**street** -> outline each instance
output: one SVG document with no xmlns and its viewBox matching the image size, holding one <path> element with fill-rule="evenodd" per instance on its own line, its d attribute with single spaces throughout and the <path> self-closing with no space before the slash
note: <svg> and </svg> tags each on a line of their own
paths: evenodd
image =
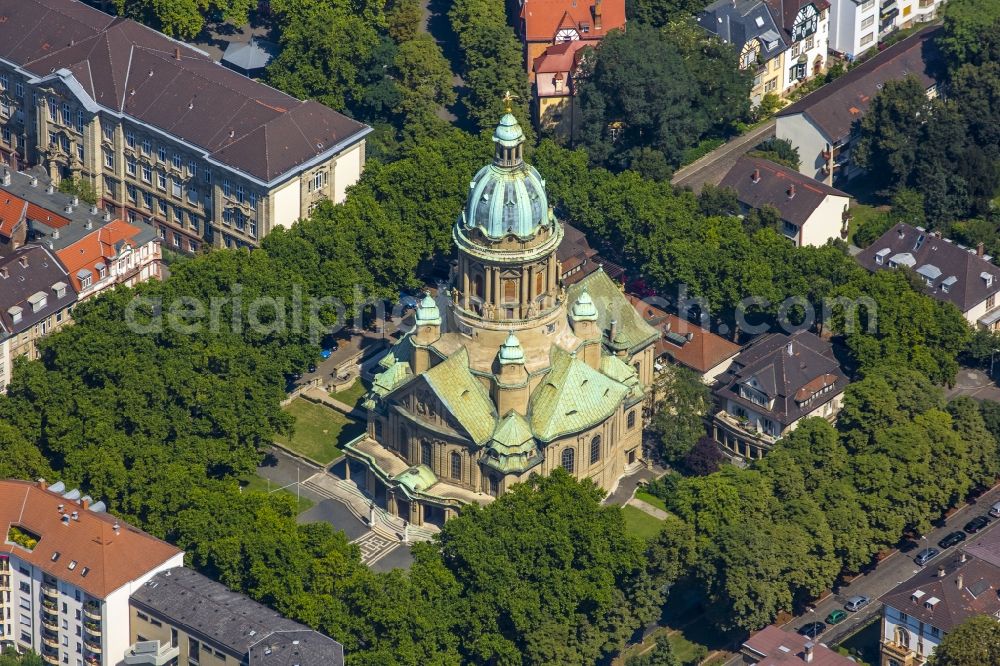
<svg viewBox="0 0 1000 666">
<path fill-rule="evenodd" d="M 717 185 L 722 179 L 735 165 L 739 158 L 763 141 L 774 136 L 776 120 L 772 119 L 745 134 L 738 136 L 701 158 L 675 172 L 671 180 L 672 184 L 679 187 L 690 187 L 696 192 L 700 191 L 705 184 Z"/>
</svg>

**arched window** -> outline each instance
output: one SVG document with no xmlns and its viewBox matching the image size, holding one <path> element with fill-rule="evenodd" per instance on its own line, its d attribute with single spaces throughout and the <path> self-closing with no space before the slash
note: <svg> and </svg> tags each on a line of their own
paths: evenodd
<svg viewBox="0 0 1000 666">
<path fill-rule="evenodd" d="M 535 287 L 535 296 L 537 297 L 541 295 L 545 292 L 545 274 L 543 270 L 536 273 L 535 278 L 536 282 Z"/>
<path fill-rule="evenodd" d="M 634 428 L 636 423 L 636 409 L 629 412 L 627 419 L 627 428 L 630 429 Z"/>
<path fill-rule="evenodd" d="M 590 447 L 590 463 L 593 464 L 600 460 L 601 454 L 601 437 L 598 435 L 591 440 Z"/>
<path fill-rule="evenodd" d="M 426 465 L 429 467 L 432 467 L 432 447 L 431 443 L 425 440 L 421 442 L 421 464 Z"/>
<path fill-rule="evenodd" d="M 460 454 L 457 452 L 452 452 L 450 457 L 451 463 L 451 477 L 454 479 L 460 480 L 462 475 L 462 463 Z"/>
<path fill-rule="evenodd" d="M 518 285 L 516 279 L 503 279 L 504 301 L 506 303 L 514 303 L 518 301 L 517 291 Z"/>
<path fill-rule="evenodd" d="M 895 626 L 895 640 L 896 644 L 902 646 L 909 647 L 910 640 L 909 633 L 905 628 L 899 626 Z"/>
<path fill-rule="evenodd" d="M 489 477 L 489 494 L 494 497 L 499 495 L 499 479 L 493 476 Z"/>
<path fill-rule="evenodd" d="M 472 289 L 474 296 L 480 299 L 484 299 L 484 279 L 482 274 L 478 273 L 473 276 Z"/>
<path fill-rule="evenodd" d="M 561 465 L 568 473 L 574 473 L 575 469 L 575 450 L 572 448 L 565 448 L 561 455 Z"/>
</svg>

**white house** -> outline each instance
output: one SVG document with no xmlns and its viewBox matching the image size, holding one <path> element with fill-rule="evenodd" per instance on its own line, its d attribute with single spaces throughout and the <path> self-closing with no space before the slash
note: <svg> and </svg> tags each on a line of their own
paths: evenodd
<svg viewBox="0 0 1000 666">
<path fill-rule="evenodd" d="M 723 179 L 719 186 L 734 189 L 744 213 L 770 205 L 780 213 L 782 222 L 781 233 L 797 246 L 822 246 L 829 240 L 846 237 L 848 213 L 850 201 L 849 195 L 828 185 L 803 175 L 791 168 L 760 158 L 742 157 Z"/>
<path fill-rule="evenodd" d="M 878 44 L 880 7 L 878 0 L 831 0 L 830 39 L 830 50 L 839 54 L 849 61 L 853 60 Z"/>
<path fill-rule="evenodd" d="M 129 596 L 158 572 L 183 565 L 183 552 L 106 514 L 102 502 L 95 503 L 75 489 L 67 492 L 63 485 L 0 480 L 0 529 L 5 540 L 0 545 L 0 646 L 36 651 L 47 664 L 78 666 L 119 666 L 130 644 L 129 623 Z"/>
<path fill-rule="evenodd" d="M 119 220 L 115 220 L 93 231 L 56 253 L 65 268 L 79 295 L 80 302 L 120 284 L 131 286 L 147 280 L 160 278 L 162 266 L 161 242 L 152 226 L 143 224 L 135 225 Z"/>
<path fill-rule="evenodd" d="M 781 110 L 776 116 L 776 138 L 787 140 L 798 149 L 801 160 L 800 173 L 832 185 L 848 180 L 862 171 L 852 163 L 850 150 L 855 124 L 866 112 L 872 99 L 887 81 L 901 79 L 909 75 L 917 76 L 930 98 L 936 94 L 937 82 L 931 72 L 938 53 L 932 43 L 942 28 L 935 27 L 924 30 L 894 45 L 811 94 Z"/>
</svg>

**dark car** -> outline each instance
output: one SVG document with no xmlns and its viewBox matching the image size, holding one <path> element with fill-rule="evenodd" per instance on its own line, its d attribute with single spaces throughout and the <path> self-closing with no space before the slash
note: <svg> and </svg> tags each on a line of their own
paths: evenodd
<svg viewBox="0 0 1000 666">
<path fill-rule="evenodd" d="M 969 521 L 964 527 L 964 531 L 970 534 L 973 534 L 985 528 L 990 522 L 988 517 L 984 516 L 979 516 Z"/>
<path fill-rule="evenodd" d="M 946 549 L 952 547 L 964 541 L 967 536 L 965 532 L 961 531 L 958 531 L 951 533 L 938 542 L 939 548 Z"/>
<path fill-rule="evenodd" d="M 803 636 L 814 640 L 825 631 L 826 625 L 822 622 L 815 622 L 809 623 L 799 628 L 797 633 Z"/>
<path fill-rule="evenodd" d="M 915 563 L 922 566 L 941 553 L 935 548 L 926 548 L 917 553 L 914 559 Z"/>
</svg>

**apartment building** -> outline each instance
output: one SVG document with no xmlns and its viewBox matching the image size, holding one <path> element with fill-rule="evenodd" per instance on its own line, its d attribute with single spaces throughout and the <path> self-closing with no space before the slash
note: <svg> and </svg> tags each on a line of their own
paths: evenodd
<svg viewBox="0 0 1000 666">
<path fill-rule="evenodd" d="M 75 0 L 0 0 L 0 154 L 15 170 L 41 164 L 55 183 L 65 178 L 79 179 L 96 190 L 101 207 L 129 223 L 149 222 L 168 248 L 194 253 L 204 244 L 229 247 L 254 245 L 273 228 L 287 226 L 307 214 L 322 199 L 342 201 L 348 187 L 359 179 L 365 160 L 365 137 L 371 129 L 316 102 L 299 100 L 223 67 L 203 52 L 129 20 L 112 17 Z"/>
<path fill-rule="evenodd" d="M 877 45 L 880 33 L 881 18 L 879 0 L 831 0 L 830 49 L 849 61 L 853 61 L 864 53 Z"/>
<path fill-rule="evenodd" d="M 138 589 L 155 573 L 182 565 L 184 552 L 108 515 L 102 502 L 94 502 L 74 489 L 68 491 L 62 483 L 52 484 L 8 480 L 0 482 L 0 525 L 5 541 L 0 546 L 0 646 L 38 652 L 45 663 L 54 666 L 116 666 L 124 663 L 123 657 L 129 646 L 129 595 Z"/>
<path fill-rule="evenodd" d="M 56 253 L 66 269 L 81 302 L 120 285 L 131 286 L 152 279 L 160 279 L 162 269 L 162 258 L 159 240 L 150 226 L 129 224 L 120 220 L 115 220 L 95 230 Z"/>
<path fill-rule="evenodd" d="M 38 357 L 37 340 L 62 327 L 70 322 L 70 308 L 77 302 L 77 294 L 64 268 L 49 248 L 35 245 L 26 245 L 0 258 L 0 339 L 6 339 L 2 348 L 7 351 L 0 358 L 0 380 L 9 379 L 10 368 L 14 358 L 21 356 L 33 359 Z M 0 391 L 5 388 L 7 380 L 0 384 Z"/>
<path fill-rule="evenodd" d="M 344 666 L 344 647 L 333 639 L 283 617 L 276 612 L 190 569 L 179 567 L 159 572 L 131 594 L 130 606 L 131 645 L 125 655 L 125 664 L 140 666 L 162 666 L 179 663 L 206 666 L 221 666 L 225 664 L 254 666 Z"/>
</svg>

